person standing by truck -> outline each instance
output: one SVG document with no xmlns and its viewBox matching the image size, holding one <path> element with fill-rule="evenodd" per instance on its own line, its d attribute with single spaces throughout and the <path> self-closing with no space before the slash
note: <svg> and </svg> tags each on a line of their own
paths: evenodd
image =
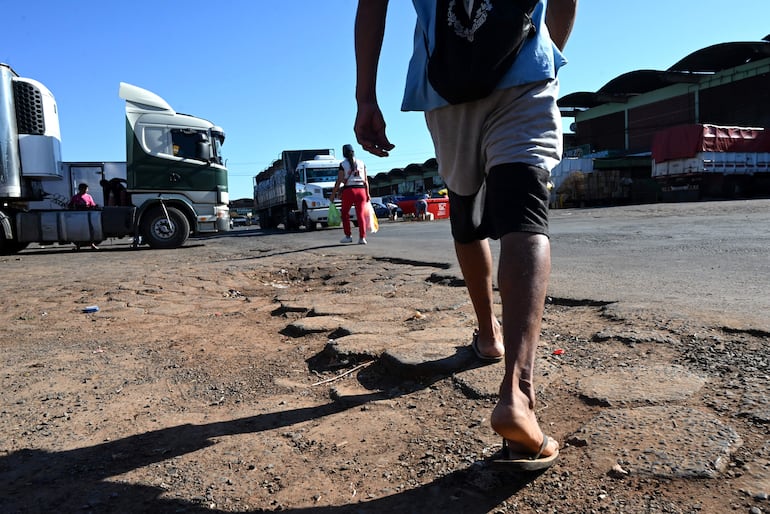
<svg viewBox="0 0 770 514">
<path fill-rule="evenodd" d="M 97 206 L 93 198 L 89 193 L 89 189 L 88 185 L 84 183 L 80 183 L 78 187 L 78 191 L 71 199 L 69 203 L 69 208 L 76 210 L 82 210 L 95 209 Z M 90 241 L 90 247 L 95 250 L 99 249 L 95 241 Z M 80 243 L 76 242 L 75 245 L 75 250 L 80 250 Z"/>
<path fill-rule="evenodd" d="M 352 205 L 355 209 L 358 224 L 359 236 L 358 244 L 368 244 L 365 238 L 366 230 L 364 220 L 366 203 L 370 201 L 369 186 L 364 162 L 356 158 L 352 145 L 346 143 L 343 147 L 343 155 L 344 159 L 340 165 L 337 178 L 329 202 L 334 202 L 339 189 L 342 184 L 342 195 L 341 214 L 343 229 L 345 236 L 341 239 L 340 243 L 352 243 L 350 214 L 349 212 Z"/>
<path fill-rule="evenodd" d="M 78 191 L 71 199 L 68 206 L 72 209 L 82 210 L 86 209 L 95 208 L 96 204 L 89 192 L 88 184 L 82 183 L 78 187 Z"/>
<path fill-rule="evenodd" d="M 497 3 L 473 1 L 413 0 L 417 15 L 415 43 L 408 71 L 402 111 L 423 111 L 434 143 L 440 173 L 449 190 L 451 226 L 457 257 L 480 328 L 470 344 L 479 360 L 506 361 L 498 401 L 489 418 L 493 429 L 504 439 L 500 461 L 515 470 L 547 469 L 559 454 L 559 443 L 542 432 L 535 411 L 534 367 L 550 270 L 550 246 L 548 234 L 548 172 L 560 161 L 562 149 L 561 120 L 557 104 L 558 88 L 557 70 L 566 62 L 561 53 L 573 26 L 578 0 L 532 0 L 526 12 L 512 2 Z M 359 144 L 369 153 L 384 157 L 395 147 L 386 137 L 386 125 L 377 98 L 377 70 L 385 29 L 388 0 L 359 0 L 355 24 L 356 90 L 357 113 L 354 128 Z M 498 286 L 503 306 L 502 327 L 495 316 L 493 297 L 493 263 L 488 238 L 500 239 Z M 504 46 L 518 48 L 505 66 L 496 67 L 496 59 L 484 59 Z M 477 61 L 491 66 L 480 66 L 477 74 L 458 73 L 456 64 L 472 67 Z M 469 43 L 457 39 L 490 43 L 476 52 L 465 51 Z M 518 26 L 499 14 L 513 11 Z M 511 36 L 520 40 L 504 45 L 494 44 Z M 472 94 L 453 94 L 465 86 Z M 477 29 L 490 37 L 473 38 Z M 471 21 L 470 28 L 460 21 Z"/>
</svg>

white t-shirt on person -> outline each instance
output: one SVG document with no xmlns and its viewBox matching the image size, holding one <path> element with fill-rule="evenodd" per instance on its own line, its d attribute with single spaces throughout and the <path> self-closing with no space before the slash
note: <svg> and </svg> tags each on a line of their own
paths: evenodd
<svg viewBox="0 0 770 514">
<path fill-rule="evenodd" d="M 345 187 L 360 187 L 365 186 L 366 167 L 363 161 L 354 157 L 353 159 L 356 165 L 356 169 L 353 170 L 349 159 L 345 159 L 342 163 L 344 183 Z"/>
</svg>

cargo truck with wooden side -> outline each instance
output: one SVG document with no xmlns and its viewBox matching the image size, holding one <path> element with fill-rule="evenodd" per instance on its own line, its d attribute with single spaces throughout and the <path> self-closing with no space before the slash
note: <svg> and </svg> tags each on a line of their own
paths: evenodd
<svg viewBox="0 0 770 514">
<path fill-rule="evenodd" d="M 277 228 L 280 224 L 287 230 L 297 229 L 303 226 L 308 230 L 315 230 L 319 224 L 324 227 L 328 225 L 329 197 L 333 188 L 341 162 L 335 158 L 333 149 L 306 149 L 304 150 L 286 150 L 281 153 L 281 158 L 276 160 L 266 169 L 254 177 L 254 209 L 259 218 L 260 227 L 264 229 Z"/>
</svg>

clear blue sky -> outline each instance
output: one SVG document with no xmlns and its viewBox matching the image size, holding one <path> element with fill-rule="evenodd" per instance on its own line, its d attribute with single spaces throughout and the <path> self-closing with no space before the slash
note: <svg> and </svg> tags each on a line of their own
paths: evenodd
<svg viewBox="0 0 770 514">
<path fill-rule="evenodd" d="M 355 143 L 352 127 L 355 113 L 354 84 L 353 22 L 357 4 L 356 0 L 225 0 L 219 3 L 199 0 L 134 0 L 128 3 L 105 0 L 28 0 L 24 2 L 4 2 L 0 47 L 0 61 L 11 65 L 20 75 L 41 81 L 55 94 L 60 112 L 63 159 L 70 161 L 120 161 L 125 159 L 124 102 L 118 96 L 119 81 L 129 82 L 160 95 L 177 111 L 203 117 L 224 128 L 227 136 L 224 148 L 229 170 L 231 199 L 252 196 L 252 177 L 279 156 L 282 149 L 334 148 L 339 156 L 344 143 Z M 638 69 L 665 69 L 695 50 L 721 42 L 759 40 L 770 33 L 770 0 L 651 0 L 643 3 L 620 0 L 581 0 L 576 26 L 565 51 L 570 62 L 560 73 L 562 95 L 578 91 L 595 91 L 618 75 Z M 380 69 L 379 96 L 395 150 L 385 160 L 358 151 L 372 175 L 434 156 L 421 113 L 401 113 L 399 109 L 406 67 L 411 51 L 414 16 L 410 0 L 392 0 Z"/>
</svg>

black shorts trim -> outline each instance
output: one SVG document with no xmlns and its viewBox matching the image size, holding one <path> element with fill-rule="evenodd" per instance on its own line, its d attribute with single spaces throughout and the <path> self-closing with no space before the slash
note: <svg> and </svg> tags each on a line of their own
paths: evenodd
<svg viewBox="0 0 770 514">
<path fill-rule="evenodd" d="M 510 232 L 525 232 L 549 235 L 548 226 L 548 203 L 549 198 L 548 183 L 550 176 L 548 171 L 531 165 L 520 163 L 513 163 L 495 166 L 491 168 L 484 183 L 476 194 L 468 196 L 461 196 L 449 191 L 450 213 L 450 221 L 453 238 L 458 243 L 467 243 L 488 238 L 497 239 Z"/>
</svg>

